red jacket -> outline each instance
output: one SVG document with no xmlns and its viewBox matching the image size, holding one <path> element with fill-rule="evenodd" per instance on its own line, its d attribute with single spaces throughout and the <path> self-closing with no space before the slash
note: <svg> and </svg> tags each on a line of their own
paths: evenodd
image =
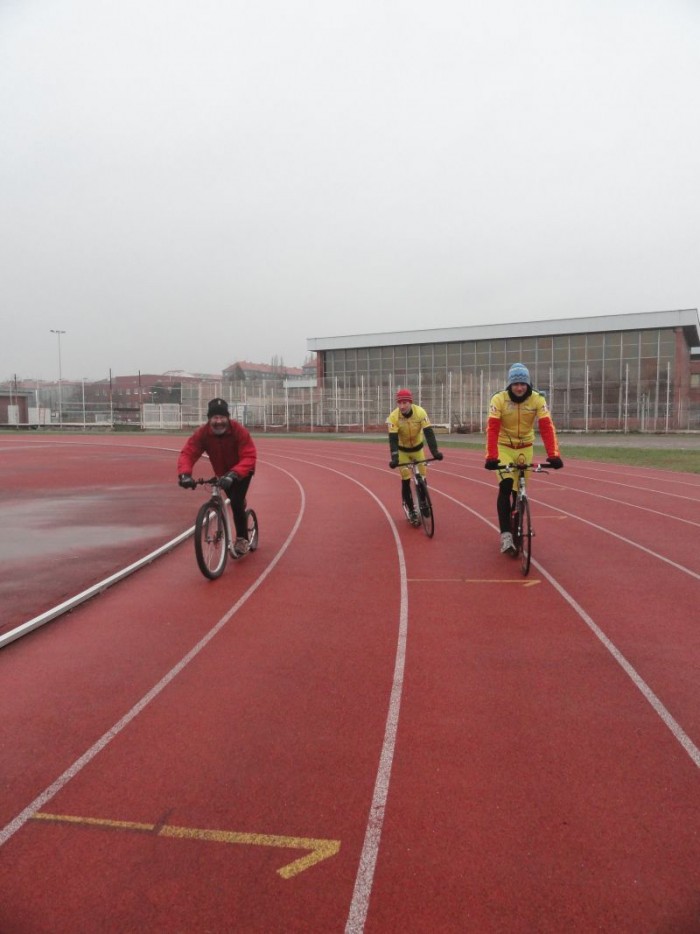
<svg viewBox="0 0 700 934">
<path fill-rule="evenodd" d="M 244 426 L 229 418 L 229 429 L 222 435 L 215 435 L 208 423 L 199 428 L 188 440 L 180 452 L 177 465 L 178 475 L 183 473 L 191 474 L 195 463 L 204 453 L 208 455 L 215 473 L 219 477 L 233 469 L 242 479 L 252 474 L 255 468 L 257 452 L 250 434 Z"/>
</svg>

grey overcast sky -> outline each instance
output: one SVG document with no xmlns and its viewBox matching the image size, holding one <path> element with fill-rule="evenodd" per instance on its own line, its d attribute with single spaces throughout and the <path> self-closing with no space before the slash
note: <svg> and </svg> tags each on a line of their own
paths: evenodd
<svg viewBox="0 0 700 934">
<path fill-rule="evenodd" d="M 700 2 L 694 0 L 305 0 L 0 0 L 0 377 L 56 379 L 59 328 L 64 380 L 172 370 L 216 373 L 237 359 L 301 365 L 309 337 L 698 307 L 700 283 Z"/>
</svg>

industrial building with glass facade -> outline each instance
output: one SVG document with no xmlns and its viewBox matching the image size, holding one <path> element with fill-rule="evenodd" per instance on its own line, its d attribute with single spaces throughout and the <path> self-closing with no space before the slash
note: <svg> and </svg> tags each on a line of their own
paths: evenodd
<svg viewBox="0 0 700 934">
<path fill-rule="evenodd" d="M 547 395 L 557 426 L 565 430 L 617 430 L 668 431 L 700 429 L 700 407 L 693 402 L 691 390 L 691 350 L 700 347 L 700 320 L 697 309 L 681 310 L 443 329 L 308 339 L 308 349 L 316 352 L 318 383 L 329 391 L 335 388 L 340 424 L 381 421 L 392 405 L 395 389 L 403 385 L 412 388 L 435 422 L 442 422 L 452 430 L 477 431 L 483 428 L 486 407 L 492 393 L 502 388 L 509 365 L 519 360 L 529 367 L 535 387 Z"/>
</svg>

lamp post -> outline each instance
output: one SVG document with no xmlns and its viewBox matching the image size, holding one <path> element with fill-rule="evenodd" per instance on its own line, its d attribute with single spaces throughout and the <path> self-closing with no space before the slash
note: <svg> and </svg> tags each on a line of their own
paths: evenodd
<svg viewBox="0 0 700 934">
<path fill-rule="evenodd" d="M 52 334 L 53 333 L 57 335 L 58 343 L 58 357 L 59 377 L 58 386 L 59 408 L 59 427 L 62 427 L 62 375 L 61 352 L 61 335 L 66 333 L 66 330 L 50 329 Z"/>
<path fill-rule="evenodd" d="M 83 430 L 87 429 L 86 428 L 86 415 L 85 392 L 85 377 L 82 377 L 82 404 L 83 426 Z"/>
</svg>

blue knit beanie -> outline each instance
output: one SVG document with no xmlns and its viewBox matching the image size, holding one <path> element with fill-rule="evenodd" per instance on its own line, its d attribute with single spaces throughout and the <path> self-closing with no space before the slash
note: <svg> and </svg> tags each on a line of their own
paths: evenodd
<svg viewBox="0 0 700 934">
<path fill-rule="evenodd" d="M 531 387 L 532 385 L 531 379 L 529 371 L 525 365 L 521 363 L 515 363 L 510 368 L 507 379 L 506 388 L 515 383 L 525 383 Z"/>
</svg>

